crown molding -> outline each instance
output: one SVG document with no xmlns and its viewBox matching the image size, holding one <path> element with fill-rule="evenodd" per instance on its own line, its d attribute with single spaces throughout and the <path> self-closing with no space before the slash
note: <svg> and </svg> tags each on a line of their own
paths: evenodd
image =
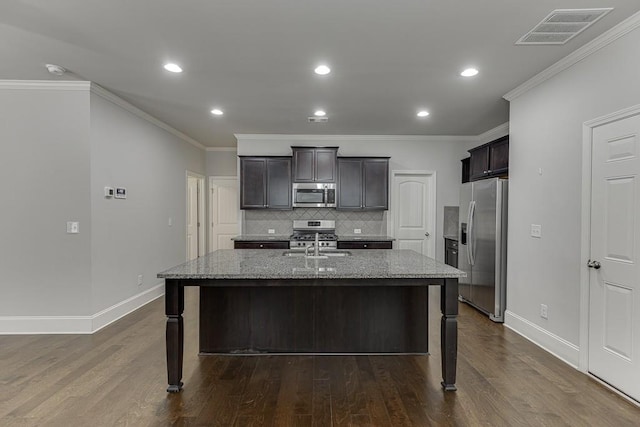
<svg viewBox="0 0 640 427">
<path fill-rule="evenodd" d="M 385 142 L 407 141 L 410 142 L 441 142 L 445 141 L 458 142 L 472 142 L 477 140 L 477 136 L 460 136 L 444 135 L 440 136 L 428 135 L 315 135 L 267 134 L 234 134 L 238 141 L 279 141 L 302 142 L 322 142 L 324 143 L 358 141 Z"/>
<path fill-rule="evenodd" d="M 509 134 L 509 122 L 506 122 L 477 136 L 476 139 L 479 143 L 483 143 L 490 142 L 496 139 L 504 136 Z"/>
<path fill-rule="evenodd" d="M 565 57 L 509 92 L 502 97 L 508 101 L 511 101 L 566 69 L 572 66 L 622 37 L 640 26 L 640 12 L 638 12 L 585 45 Z"/>
<path fill-rule="evenodd" d="M 205 150 L 209 152 L 235 152 L 237 151 L 237 147 L 206 147 L 206 149 Z"/>
<path fill-rule="evenodd" d="M 206 147 L 183 133 L 136 107 L 123 99 L 96 84 L 91 81 L 91 93 L 101 97 L 106 100 L 111 102 L 142 119 L 147 121 L 179 138 L 180 139 L 202 150 L 206 150 Z"/>
<path fill-rule="evenodd" d="M 89 91 L 91 83 L 88 81 L 59 81 L 37 80 L 0 80 L 0 89 L 5 89 L 9 90 L 13 89 L 18 90 L 55 90 L 78 91 Z"/>
</svg>

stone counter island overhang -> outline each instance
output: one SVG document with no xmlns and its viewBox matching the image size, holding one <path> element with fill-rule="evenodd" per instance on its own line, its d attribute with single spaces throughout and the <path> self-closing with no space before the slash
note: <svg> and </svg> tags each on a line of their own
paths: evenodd
<svg viewBox="0 0 640 427">
<path fill-rule="evenodd" d="M 455 390 L 457 347 L 458 279 L 465 274 L 459 270 L 410 250 L 354 250 L 342 255 L 319 258 L 287 255 L 286 250 L 220 250 L 162 272 L 157 277 L 165 279 L 168 392 L 179 392 L 182 386 L 184 286 L 200 286 L 200 354 L 229 353 L 233 354 L 292 353 L 320 354 L 327 353 L 385 354 L 428 353 L 428 286 L 441 286 L 441 329 L 442 385 L 445 390 Z"/>
</svg>

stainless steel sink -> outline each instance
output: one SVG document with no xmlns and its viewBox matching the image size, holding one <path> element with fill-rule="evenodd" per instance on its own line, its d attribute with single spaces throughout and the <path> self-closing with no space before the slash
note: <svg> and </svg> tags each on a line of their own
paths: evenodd
<svg viewBox="0 0 640 427">
<path fill-rule="evenodd" d="M 350 256 L 352 255 L 350 251 L 342 250 L 328 250 L 324 251 L 319 251 L 319 258 L 330 257 L 339 257 Z M 281 255 L 291 257 L 305 257 L 305 251 L 286 251 Z M 309 255 L 308 258 L 315 258 L 313 255 Z"/>
</svg>

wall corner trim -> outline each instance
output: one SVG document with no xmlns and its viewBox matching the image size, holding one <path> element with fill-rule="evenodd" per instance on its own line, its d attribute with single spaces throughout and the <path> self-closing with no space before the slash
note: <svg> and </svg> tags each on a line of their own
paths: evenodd
<svg viewBox="0 0 640 427">
<path fill-rule="evenodd" d="M 640 26 L 640 13 L 639 11 L 617 25 L 576 50 L 509 92 L 502 97 L 508 101 L 511 101 L 559 73 L 572 66 L 601 49 L 612 43 Z"/>
<path fill-rule="evenodd" d="M 506 309 L 505 316 L 505 326 L 558 358 L 579 371 L 580 357 L 580 348 L 574 344 L 554 334 L 526 319 Z"/>
<path fill-rule="evenodd" d="M 238 141 L 290 141 L 291 143 L 308 142 L 318 142 L 325 143 L 359 141 L 394 142 L 400 141 L 415 142 L 444 142 L 448 141 L 455 142 L 475 142 L 478 136 L 432 135 L 341 135 L 291 134 L 233 134 Z"/>
<path fill-rule="evenodd" d="M 168 132 L 182 140 L 202 150 L 206 150 L 206 147 L 183 133 L 154 117 L 138 108 L 121 98 L 98 85 L 90 81 L 90 92 L 105 99 L 146 121 Z"/>
<path fill-rule="evenodd" d="M 97 331 L 143 306 L 164 295 L 164 283 L 161 283 L 99 312 L 91 316 L 0 316 L 0 335 L 66 334 L 91 334 Z"/>
</svg>

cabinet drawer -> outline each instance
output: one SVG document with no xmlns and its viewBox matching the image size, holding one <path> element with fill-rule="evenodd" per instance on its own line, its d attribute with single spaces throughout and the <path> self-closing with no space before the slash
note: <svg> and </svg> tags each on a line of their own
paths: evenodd
<svg viewBox="0 0 640 427">
<path fill-rule="evenodd" d="M 392 241 L 338 241 L 337 245 L 338 249 L 392 249 Z"/>
<path fill-rule="evenodd" d="M 234 241 L 234 249 L 289 249 L 289 241 Z"/>
</svg>

